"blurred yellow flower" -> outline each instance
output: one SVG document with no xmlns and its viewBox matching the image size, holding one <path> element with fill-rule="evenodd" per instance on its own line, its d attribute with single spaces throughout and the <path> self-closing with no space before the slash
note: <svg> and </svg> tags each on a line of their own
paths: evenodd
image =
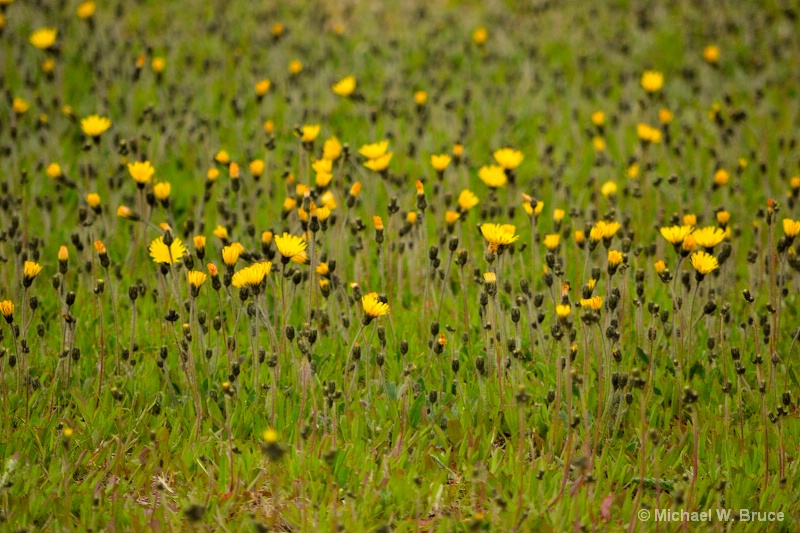
<svg viewBox="0 0 800 533">
<path fill-rule="evenodd" d="M 359 150 L 360 154 L 368 159 L 376 159 L 383 156 L 387 152 L 389 143 L 386 139 L 378 142 L 370 144 L 363 145 Z"/>
<path fill-rule="evenodd" d="M 504 187 L 507 183 L 507 177 L 504 170 L 501 166 L 493 165 L 488 166 L 482 166 L 479 170 L 479 178 L 489 187 L 493 189 Z"/>
<path fill-rule="evenodd" d="M 377 318 L 389 314 L 390 310 L 389 305 L 379 300 L 376 292 L 366 293 L 362 298 L 362 306 L 366 315 L 371 318 Z"/>
<path fill-rule="evenodd" d="M 30 34 L 29 42 L 35 47 L 42 50 L 46 50 L 52 47 L 55 43 L 58 32 L 56 28 L 41 28 Z"/>
<path fill-rule="evenodd" d="M 495 151 L 493 154 L 495 160 L 504 170 L 514 170 L 519 166 L 524 158 L 524 156 L 520 151 L 509 148 L 503 148 Z"/>
<path fill-rule="evenodd" d="M 718 46 L 713 44 L 705 47 L 703 51 L 703 57 L 706 62 L 710 64 L 714 65 L 718 63 L 720 58 L 720 50 Z"/>
<path fill-rule="evenodd" d="M 644 72 L 643 72 L 640 83 L 643 89 L 647 92 L 652 94 L 660 90 L 663 86 L 664 82 L 664 78 L 662 72 L 649 70 Z"/>
<path fill-rule="evenodd" d="M 129 163 L 127 167 L 130 175 L 137 184 L 142 185 L 149 183 L 154 175 L 155 169 L 149 161 L 140 162 L 138 161 L 133 163 Z"/>
<path fill-rule="evenodd" d="M 343 97 L 347 97 L 351 96 L 354 92 L 356 88 L 356 80 L 355 76 L 349 75 L 339 81 L 332 86 L 333 92 L 338 95 Z"/>
<path fill-rule="evenodd" d="M 159 236 L 151 242 L 149 247 L 150 255 L 153 259 L 155 263 L 159 263 L 173 264 L 179 262 L 187 251 L 185 247 L 179 238 L 174 238 L 169 247 L 164 243 L 164 236 Z"/>
<path fill-rule="evenodd" d="M 431 164 L 436 171 L 440 173 L 444 171 L 449 165 L 452 160 L 451 156 L 447 154 L 435 155 L 431 155 Z"/>
<path fill-rule="evenodd" d="M 463 189 L 459 195 L 458 202 L 459 208 L 463 211 L 469 211 L 473 207 L 479 203 L 478 197 L 468 189 Z"/>
<path fill-rule="evenodd" d="M 111 121 L 106 117 L 101 117 L 98 115 L 92 115 L 81 120 L 81 127 L 84 134 L 95 139 L 96 139 L 111 127 Z"/>
<path fill-rule="evenodd" d="M 691 264 L 698 274 L 705 275 L 717 269 L 719 265 L 717 260 L 714 256 L 702 251 L 694 253 L 691 257 Z"/>
</svg>

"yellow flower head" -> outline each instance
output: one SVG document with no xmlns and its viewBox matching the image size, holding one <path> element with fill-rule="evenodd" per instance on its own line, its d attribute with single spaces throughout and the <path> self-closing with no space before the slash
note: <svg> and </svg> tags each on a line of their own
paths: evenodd
<svg viewBox="0 0 800 533">
<path fill-rule="evenodd" d="M 339 81 L 332 86 L 332 91 L 336 94 L 343 97 L 347 97 L 351 96 L 354 92 L 356 88 L 356 79 L 353 75 L 349 75 Z"/>
<path fill-rule="evenodd" d="M 415 224 L 417 222 L 418 216 L 418 215 L 416 211 L 411 211 L 407 213 L 406 218 L 407 222 L 411 225 Z"/>
<path fill-rule="evenodd" d="M 461 210 L 466 212 L 479 203 L 478 197 L 468 189 L 461 190 L 458 200 L 458 204 Z"/>
<path fill-rule="evenodd" d="M 566 319 L 570 315 L 571 311 L 571 306 L 568 304 L 561 304 L 556 306 L 556 313 L 558 317 L 562 319 Z"/>
<path fill-rule="evenodd" d="M 620 251 L 614 250 L 609 250 L 608 255 L 608 264 L 612 266 L 617 266 L 622 263 L 623 259 L 623 255 Z"/>
<path fill-rule="evenodd" d="M 580 304 L 582 308 L 587 309 L 591 309 L 595 311 L 599 311 L 602 307 L 602 301 L 603 303 L 602 297 L 598 296 L 594 296 L 594 297 L 586 299 L 581 299 Z"/>
<path fill-rule="evenodd" d="M 80 19 L 85 20 L 90 18 L 94 16 L 96 9 L 96 5 L 94 1 L 90 0 L 83 2 L 77 7 L 76 12 L 77 15 Z"/>
<path fill-rule="evenodd" d="M 553 216 L 553 220 L 558 223 L 562 221 L 565 215 L 565 211 L 562 209 L 555 209 L 554 212 Z"/>
<path fill-rule="evenodd" d="M 520 237 L 515 234 L 516 228 L 514 225 L 504 224 L 503 225 L 490 223 L 485 223 L 480 226 L 481 233 L 489 244 L 491 249 L 492 245 L 495 249 L 499 246 L 508 245 L 516 241 Z"/>
<path fill-rule="evenodd" d="M 329 210 L 336 209 L 337 205 L 334 193 L 332 191 L 328 190 L 319 197 L 320 203 Z"/>
<path fill-rule="evenodd" d="M 370 144 L 363 145 L 359 150 L 360 154 L 368 159 L 376 159 L 381 157 L 387 152 L 389 143 L 388 140 L 383 140 L 378 142 Z"/>
<path fill-rule="evenodd" d="M 593 147 L 596 152 L 602 152 L 606 150 L 606 143 L 603 137 L 599 136 L 594 136 L 592 139 L 592 143 Z"/>
<path fill-rule="evenodd" d="M 674 117 L 673 113 L 669 110 L 665 108 L 660 108 L 658 114 L 659 121 L 663 124 L 667 124 L 671 123 Z"/>
<path fill-rule="evenodd" d="M 154 174 L 155 170 L 150 161 L 138 162 L 130 163 L 127 166 L 129 173 L 135 182 L 142 185 L 150 182 Z"/>
<path fill-rule="evenodd" d="M 87 204 L 92 208 L 96 209 L 100 206 L 101 202 L 101 197 L 96 193 L 89 193 L 86 197 Z"/>
<path fill-rule="evenodd" d="M 324 141 L 323 147 L 323 158 L 331 161 L 335 161 L 339 159 L 342 153 L 342 145 L 335 136 Z"/>
<path fill-rule="evenodd" d="M 576 230 L 574 233 L 574 238 L 575 242 L 579 245 L 581 245 L 585 243 L 585 235 L 584 231 L 580 230 Z"/>
<path fill-rule="evenodd" d="M 263 79 L 258 81 L 255 85 L 255 90 L 257 97 L 261 97 L 265 96 L 268 92 L 271 86 L 271 81 L 268 79 Z"/>
<path fill-rule="evenodd" d="M 697 215 L 692 213 L 688 213 L 683 215 L 682 220 L 683 225 L 694 226 L 696 226 L 697 220 Z"/>
<path fill-rule="evenodd" d="M 238 179 L 240 175 L 240 169 L 239 165 L 235 162 L 230 162 L 228 167 L 229 175 L 231 179 Z"/>
<path fill-rule="evenodd" d="M 174 238 L 169 248 L 164 242 L 163 236 L 159 236 L 151 242 L 149 247 L 150 255 L 153 259 L 155 263 L 159 264 L 163 263 L 172 264 L 179 262 L 187 251 L 185 247 L 179 238 Z"/>
<path fill-rule="evenodd" d="M 601 110 L 597 110 L 591 114 L 591 120 L 594 126 L 600 127 L 605 124 L 605 113 Z"/>
<path fill-rule="evenodd" d="M 612 197 L 616 195 L 617 191 L 617 186 L 615 182 L 609 180 L 604 183 L 601 187 L 601 194 L 605 197 Z"/>
<path fill-rule="evenodd" d="M 426 91 L 419 90 L 414 93 L 413 97 L 416 105 L 418 106 L 422 106 L 426 104 L 428 99 L 428 95 Z"/>
<path fill-rule="evenodd" d="M 493 154 L 495 160 L 503 169 L 510 170 L 516 169 L 521 163 L 524 157 L 524 156 L 520 151 L 509 148 L 503 148 L 495 151 Z"/>
<path fill-rule="evenodd" d="M 681 245 L 682 250 L 686 252 L 691 252 L 695 250 L 697 243 L 692 233 L 686 236 Z"/>
<path fill-rule="evenodd" d="M 315 272 L 319 275 L 325 277 L 327 277 L 330 273 L 329 264 L 326 262 L 322 262 L 316 267 Z"/>
<path fill-rule="evenodd" d="M 351 187 L 349 191 L 349 196 L 356 197 L 358 197 L 361 191 L 362 187 L 361 183 L 360 181 L 356 181 Z"/>
<path fill-rule="evenodd" d="M 98 115 L 92 115 L 81 120 L 81 127 L 84 134 L 95 139 L 96 139 L 111 127 L 111 121 L 106 117 L 101 117 Z"/>
<path fill-rule="evenodd" d="M 651 94 L 657 92 L 663 87 L 664 81 L 664 77 L 661 72 L 649 70 L 644 72 L 643 73 L 641 79 L 641 86 L 646 92 Z"/>
<path fill-rule="evenodd" d="M 59 262 L 63 262 L 67 261 L 69 256 L 67 247 L 63 245 L 59 248 L 58 254 L 58 258 Z"/>
<path fill-rule="evenodd" d="M 204 250 L 206 245 L 206 237 L 202 235 L 197 235 L 193 237 L 193 244 L 196 251 L 199 250 Z"/>
<path fill-rule="evenodd" d="M 697 230 L 692 234 L 695 239 L 697 245 L 709 249 L 713 248 L 722 242 L 725 237 L 725 230 L 713 226 L 709 226 L 704 228 Z"/>
<path fill-rule="evenodd" d="M 362 298 L 362 305 L 366 315 L 371 318 L 376 318 L 387 315 L 390 311 L 389 305 L 378 300 L 378 293 L 372 292 L 364 295 Z"/>
<path fill-rule="evenodd" d="M 459 213 L 455 211 L 448 210 L 445 214 L 445 218 L 446 224 L 450 226 L 454 225 L 456 221 L 460 218 L 460 213 Z"/>
<path fill-rule="evenodd" d="M 41 265 L 35 262 L 31 261 L 25 261 L 23 267 L 23 276 L 25 280 L 29 282 L 36 278 L 42 269 Z"/>
<path fill-rule="evenodd" d="M 29 42 L 35 47 L 42 50 L 46 50 L 52 47 L 55 43 L 58 32 L 56 28 L 41 28 L 30 34 Z"/>
<path fill-rule="evenodd" d="M 217 237 L 222 240 L 224 240 L 228 239 L 228 233 L 227 228 L 221 225 L 217 225 L 215 229 L 214 229 L 212 233 Z"/>
<path fill-rule="evenodd" d="M 303 65 L 301 61 L 294 59 L 289 64 L 289 71 L 292 76 L 296 76 L 300 74 L 303 69 Z"/>
<path fill-rule="evenodd" d="M 446 171 L 444 170 L 448 167 L 452 160 L 451 156 L 447 154 L 443 154 L 439 155 L 431 155 L 431 165 L 433 166 L 434 170 L 440 173 Z"/>
<path fill-rule="evenodd" d="M 383 231 L 384 229 L 384 225 L 381 217 L 376 215 L 377 216 L 373 216 L 373 222 L 376 230 Z"/>
<path fill-rule="evenodd" d="M 0 304 L 0 312 L 9 324 L 13 321 L 13 316 L 15 308 L 14 304 L 9 300 L 3 300 Z"/>
<path fill-rule="evenodd" d="M 265 166 L 264 161 L 260 159 L 256 159 L 249 163 L 249 167 L 251 175 L 255 177 L 259 177 L 263 174 Z"/>
<path fill-rule="evenodd" d="M 305 251 L 307 243 L 300 237 L 284 232 L 282 236 L 275 236 L 274 240 L 279 253 L 285 258 L 292 258 Z"/>
<path fill-rule="evenodd" d="M 248 287 L 256 287 L 260 285 L 264 279 L 271 271 L 272 263 L 267 261 L 268 262 L 260 262 L 244 268 L 235 273 L 231 279 L 231 283 L 235 288 Z"/>
<path fill-rule="evenodd" d="M 151 69 L 157 74 L 161 74 L 165 70 L 166 62 L 163 57 L 154 57 L 151 62 Z"/>
<path fill-rule="evenodd" d="M 324 188 L 328 186 L 332 180 L 334 174 L 327 172 L 318 172 L 315 177 L 315 186 L 319 188 Z"/>
<path fill-rule="evenodd" d="M 169 182 L 160 182 L 153 187 L 153 191 L 156 198 L 160 201 L 164 201 L 168 199 L 170 195 L 171 190 L 171 186 Z"/>
<path fill-rule="evenodd" d="M 717 64 L 720 58 L 720 50 L 718 46 L 712 44 L 705 47 L 703 51 L 703 57 L 706 62 L 713 65 Z"/>
<path fill-rule="evenodd" d="M 651 143 L 656 144 L 662 142 L 662 133 L 660 129 L 652 127 L 648 125 L 640 122 L 637 126 L 637 134 L 640 140 L 647 144 Z"/>
<path fill-rule="evenodd" d="M 392 158 L 393 154 L 391 151 L 375 159 L 371 159 L 363 163 L 365 167 L 376 172 L 382 172 L 386 170 Z"/>
<path fill-rule="evenodd" d="M 654 267 L 657 273 L 661 274 L 666 270 L 666 266 L 664 261 L 663 260 L 659 260 L 654 263 Z"/>
<path fill-rule="evenodd" d="M 661 235 L 670 243 L 677 246 L 682 243 L 685 239 L 693 230 L 692 226 L 688 225 L 681 226 L 664 227 L 660 228 Z"/>
<path fill-rule="evenodd" d="M 116 213 L 118 217 L 127 219 L 132 220 L 138 220 L 138 215 L 132 210 L 128 207 L 124 205 L 120 205 L 118 208 Z"/>
<path fill-rule="evenodd" d="M 558 247 L 560 242 L 560 234 L 548 234 L 544 236 L 543 242 L 546 248 L 551 251 L 555 251 Z"/>
<path fill-rule="evenodd" d="M 12 108 L 15 114 L 21 115 L 28 111 L 30 107 L 29 103 L 21 97 L 14 97 L 12 103 Z"/>
<path fill-rule="evenodd" d="M 230 157 L 227 151 L 222 149 L 215 154 L 214 159 L 218 164 L 227 165 L 231 162 Z"/>
<path fill-rule="evenodd" d="M 51 163 L 46 169 L 46 174 L 52 179 L 58 179 L 64 176 L 61 168 L 58 163 Z"/>
<path fill-rule="evenodd" d="M 800 221 L 796 221 L 788 218 L 784 218 L 782 222 L 783 226 L 784 233 L 788 238 L 792 239 L 796 237 L 800 232 Z"/>
<path fill-rule="evenodd" d="M 730 213 L 725 210 L 721 210 L 716 213 L 716 217 L 717 221 L 721 226 L 725 227 L 728 223 L 730 219 Z"/>
<path fill-rule="evenodd" d="M 705 275 L 717 269 L 719 265 L 717 260 L 714 256 L 702 251 L 694 253 L 691 257 L 691 264 L 698 274 Z"/>
<path fill-rule="evenodd" d="M 482 27 L 477 27 L 479 28 L 475 29 L 472 35 L 472 39 L 475 44 L 479 46 L 483 45 L 487 42 L 488 38 L 488 32 L 486 28 Z"/>
<path fill-rule="evenodd" d="M 332 161 L 324 158 L 316 160 L 312 163 L 312 169 L 317 173 L 330 173 L 332 170 Z"/>
<path fill-rule="evenodd" d="M 313 143 L 318 136 L 322 127 L 318 125 L 305 125 L 300 128 L 300 137 L 303 143 Z"/>
<path fill-rule="evenodd" d="M 491 165 L 489 166 L 482 166 L 479 170 L 479 178 L 490 188 L 495 189 L 506 186 L 507 181 L 507 177 L 503 167 L 496 165 Z"/>
<path fill-rule="evenodd" d="M 487 283 L 496 283 L 496 274 L 493 272 L 487 272 L 483 274 L 484 282 Z"/>
<path fill-rule="evenodd" d="M 727 184 L 731 175 L 724 169 L 719 169 L 714 173 L 713 180 L 714 185 L 719 186 L 723 186 Z"/>
<path fill-rule="evenodd" d="M 207 279 L 207 276 L 204 272 L 192 270 L 187 273 L 187 279 L 190 286 L 196 289 L 199 289 Z"/>
<path fill-rule="evenodd" d="M 206 176 L 208 181 L 213 183 L 213 182 L 217 180 L 220 174 L 219 170 L 216 168 L 210 168 L 207 172 Z"/>
<path fill-rule="evenodd" d="M 231 243 L 233 244 L 223 247 L 221 254 L 222 254 L 223 261 L 228 267 L 232 267 L 235 265 L 243 250 L 243 247 L 238 243 Z"/>
</svg>

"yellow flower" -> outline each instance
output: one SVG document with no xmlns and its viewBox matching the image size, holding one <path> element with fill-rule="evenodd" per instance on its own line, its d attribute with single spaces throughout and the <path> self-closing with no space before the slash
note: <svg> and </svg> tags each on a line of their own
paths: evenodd
<svg viewBox="0 0 800 533">
<path fill-rule="evenodd" d="M 696 247 L 696 241 L 693 235 L 691 234 L 686 236 L 681 245 L 682 250 L 686 252 L 693 252 Z"/>
<path fill-rule="evenodd" d="M 371 318 L 376 318 L 387 315 L 390 311 L 389 304 L 379 301 L 377 293 L 372 292 L 364 295 L 362 298 L 362 305 L 366 315 Z"/>
<path fill-rule="evenodd" d="M 694 236 L 697 245 L 710 249 L 718 245 L 724 240 L 725 234 L 724 230 L 713 226 L 709 226 L 695 231 L 692 235 Z"/>
<path fill-rule="evenodd" d="M 443 154 L 439 155 L 431 155 L 431 164 L 436 171 L 440 173 L 444 172 L 449 165 L 452 160 L 451 156 L 447 154 Z"/>
<path fill-rule="evenodd" d="M 13 316 L 15 308 L 13 303 L 9 300 L 3 300 L 0 304 L 0 312 L 6 320 L 9 323 L 13 322 Z"/>
<path fill-rule="evenodd" d="M 373 222 L 376 230 L 381 231 L 385 230 L 384 229 L 384 225 L 382 220 L 380 216 L 373 216 Z"/>
<path fill-rule="evenodd" d="M 458 204 L 461 210 L 466 212 L 479 203 L 478 197 L 468 189 L 461 190 L 458 200 Z"/>
<path fill-rule="evenodd" d="M 560 241 L 560 234 L 548 234 L 544 236 L 543 242 L 545 246 L 548 250 L 553 251 L 557 249 L 559 245 Z"/>
<path fill-rule="evenodd" d="M 490 223 L 485 223 L 480 226 L 481 233 L 489 244 L 491 249 L 492 245 L 495 249 L 499 246 L 504 245 L 508 245 L 516 241 L 520 237 L 515 234 L 516 228 L 514 225 L 506 224 L 503 225 Z"/>
<path fill-rule="evenodd" d="M 332 161 L 327 159 L 323 159 L 315 160 L 312 164 L 312 169 L 317 173 L 330 173 L 332 170 Z"/>
<path fill-rule="evenodd" d="M 234 287 L 239 288 L 246 286 L 251 288 L 259 286 L 270 272 L 271 271 L 272 263 L 267 261 L 268 262 L 260 262 L 244 268 L 235 273 L 232 277 L 231 283 Z"/>
<path fill-rule="evenodd" d="M 682 243 L 688 235 L 692 232 L 693 228 L 689 225 L 684 225 L 682 226 L 678 226 L 664 227 L 660 228 L 661 235 L 670 243 L 674 245 L 678 245 Z"/>
<path fill-rule="evenodd" d="M 318 275 L 326 277 L 330 274 L 330 271 L 329 266 L 327 262 L 322 262 L 316 267 L 315 271 Z"/>
<path fill-rule="evenodd" d="M 221 253 L 222 257 L 225 264 L 229 267 L 233 267 L 236 263 L 242 251 L 242 247 L 237 243 L 231 243 L 233 244 L 223 247 Z"/>
<path fill-rule="evenodd" d="M 199 289 L 207 279 L 207 276 L 204 272 L 192 270 L 187 273 L 187 279 L 190 286 L 196 289 Z"/>
<path fill-rule="evenodd" d="M 556 315 L 562 319 L 566 319 L 570 315 L 571 311 L 571 306 L 568 304 L 561 304 L 556 306 Z"/>
<path fill-rule="evenodd" d="M 315 177 L 315 183 L 316 187 L 321 188 L 327 187 L 330 183 L 333 177 L 333 174 L 328 172 L 318 172 Z"/>
<path fill-rule="evenodd" d="M 187 251 L 185 247 L 179 238 L 174 238 L 169 248 L 164 242 L 163 236 L 159 236 L 151 242 L 149 247 L 150 255 L 153 259 L 155 263 L 159 263 L 173 264 L 179 262 Z"/>
<path fill-rule="evenodd" d="M 336 209 L 337 205 L 334 195 L 332 191 L 328 190 L 323 194 L 319 197 L 320 204 L 329 210 Z"/>
<path fill-rule="evenodd" d="M 306 250 L 307 243 L 300 237 L 284 232 L 282 236 L 275 236 L 275 244 L 280 254 L 285 258 L 292 258 Z"/>
<path fill-rule="evenodd" d="M 82 130 L 84 134 L 95 139 L 96 139 L 111 127 L 111 121 L 106 117 L 101 117 L 98 115 L 92 115 L 81 120 L 81 124 Z"/>
<path fill-rule="evenodd" d="M 55 67 L 55 60 L 52 58 L 48 58 L 44 60 L 42 64 L 42 71 L 48 74 L 52 73 Z M 2 26 L 0 23 L 0 28 L 2 28 Z"/>
<path fill-rule="evenodd" d="M 640 122 L 637 126 L 637 134 L 640 140 L 645 143 L 652 143 L 656 144 L 661 142 L 662 138 L 662 134 L 660 129 L 652 127 L 648 125 Z"/>
<path fill-rule="evenodd" d="M 353 75 L 349 75 L 339 81 L 332 86 L 332 91 L 336 94 L 343 97 L 347 97 L 351 96 L 354 92 L 356 88 L 356 79 Z"/>
<path fill-rule="evenodd" d="M 217 179 L 218 179 L 220 173 L 218 169 L 216 168 L 210 168 L 207 172 L 206 176 L 208 181 L 213 183 Z"/>
<path fill-rule="evenodd" d="M 660 90 L 663 86 L 664 82 L 664 78 L 662 72 L 648 70 L 648 71 L 643 72 L 641 79 L 641 87 L 647 92 L 651 94 Z"/>
<path fill-rule="evenodd" d="M 212 233 L 217 237 L 222 240 L 228 239 L 228 233 L 227 229 L 223 226 L 222 225 L 218 225 L 213 231 Z"/>
<path fill-rule="evenodd" d="M 23 267 L 23 275 L 24 279 L 27 284 L 26 286 L 29 286 L 31 282 L 35 279 L 42 270 L 42 266 L 36 262 L 30 261 L 25 261 Z"/>
<path fill-rule="evenodd" d="M 615 182 L 611 181 L 606 181 L 601 187 L 601 192 L 603 196 L 608 197 L 612 197 L 616 195 L 617 191 L 617 186 Z"/>
<path fill-rule="evenodd" d="M 598 296 L 594 296 L 594 297 L 586 299 L 581 299 L 580 304 L 582 308 L 587 309 L 591 309 L 595 311 L 599 311 L 602 307 L 602 301 L 603 303 L 602 297 Z"/>
<path fill-rule="evenodd" d="M 255 177 L 259 177 L 263 174 L 265 166 L 264 161 L 260 159 L 256 159 L 249 163 L 249 167 L 251 175 Z"/>
<path fill-rule="evenodd" d="M 24 114 L 28 110 L 30 106 L 27 101 L 20 97 L 14 97 L 12 103 L 12 108 L 15 114 L 20 115 Z"/>
<path fill-rule="evenodd" d="M 263 79 L 258 81 L 255 85 L 255 92 L 258 97 L 263 97 L 269 90 L 271 86 L 271 81 L 268 79 Z"/>
<path fill-rule="evenodd" d="M 55 43 L 58 31 L 54 28 L 42 28 L 33 32 L 28 41 L 35 47 L 42 50 L 46 50 L 52 47 Z"/>
<path fill-rule="evenodd" d="M 342 151 L 342 146 L 335 136 L 326 140 L 323 145 L 323 158 L 332 161 L 338 160 L 341 155 Z"/>
<path fill-rule="evenodd" d="M 319 134 L 321 129 L 321 125 L 305 125 L 300 128 L 300 135 L 302 142 L 307 143 L 313 143 Z"/>
<path fill-rule="evenodd" d="M 163 73 L 165 69 L 165 65 L 166 63 L 164 58 L 160 57 L 155 57 L 151 62 L 151 69 L 157 74 Z"/>
<path fill-rule="evenodd" d="M 658 114 L 659 121 L 663 124 L 667 124 L 671 123 L 674 117 L 673 113 L 669 110 L 665 108 L 660 108 Z"/>
<path fill-rule="evenodd" d="M 638 163 L 634 162 L 632 163 L 631 163 L 627 170 L 627 176 L 632 179 L 634 179 L 638 177 L 639 171 L 639 167 Z"/>
<path fill-rule="evenodd" d="M 585 243 L 585 235 L 584 231 L 580 230 L 576 230 L 574 233 L 574 238 L 575 242 L 579 245 L 581 245 Z"/>
<path fill-rule="evenodd" d="M 792 239 L 796 237 L 800 232 L 800 221 L 796 221 L 788 218 L 784 218 L 782 224 L 783 222 L 783 227 L 784 233 L 788 238 Z"/>
<path fill-rule="evenodd" d="M 621 226 L 619 222 L 615 221 L 608 222 L 600 220 L 596 225 L 602 232 L 603 239 L 611 239 L 617 233 Z"/>
<path fill-rule="evenodd" d="M 459 159 L 463 156 L 464 146 L 461 144 L 455 144 L 452 149 L 453 155 L 454 158 Z"/>
<path fill-rule="evenodd" d="M 496 283 L 496 274 L 493 272 L 487 272 L 483 274 L 484 282 L 487 283 Z"/>
<path fill-rule="evenodd" d="M 698 274 L 705 275 L 717 269 L 719 265 L 717 260 L 714 256 L 702 251 L 694 253 L 691 257 L 691 264 Z"/>
<path fill-rule="evenodd" d="M 224 165 L 230 164 L 230 157 L 227 151 L 222 149 L 215 154 L 214 158 L 217 163 Z"/>
<path fill-rule="evenodd" d="M 59 164 L 54 162 L 49 165 L 46 169 L 46 174 L 52 179 L 59 179 L 64 176 L 61 168 Z"/>
<path fill-rule="evenodd" d="M 386 170 L 392 158 L 393 154 L 392 152 L 389 152 L 375 159 L 371 159 L 365 162 L 364 165 L 367 168 L 376 172 L 382 172 Z"/>
<path fill-rule="evenodd" d="M 240 174 L 240 170 L 238 164 L 234 162 L 230 162 L 228 169 L 230 178 L 233 179 L 238 179 Z"/>
<path fill-rule="evenodd" d="M 138 215 L 128 207 L 121 204 L 118 208 L 116 213 L 118 217 L 133 220 L 138 220 Z"/>
<path fill-rule="evenodd" d="M 143 185 L 150 182 L 154 174 L 155 170 L 149 161 L 140 162 L 138 161 L 133 163 L 129 163 L 127 166 L 130 175 L 137 184 Z"/>
<path fill-rule="evenodd" d="M 89 193 L 86 197 L 87 204 L 93 209 L 97 209 L 100 205 L 101 201 L 101 197 L 96 193 Z"/>
<path fill-rule="evenodd" d="M 169 198 L 171 189 L 170 183 L 166 182 L 160 182 L 154 186 L 153 191 L 155 196 L 158 200 L 163 202 Z"/>
<path fill-rule="evenodd" d="M 713 178 L 713 182 L 715 186 L 723 186 L 729 182 L 730 174 L 726 170 L 722 169 L 718 169 L 714 174 Z"/>
<path fill-rule="evenodd" d="M 703 51 L 703 57 L 706 62 L 713 65 L 717 64 L 720 58 L 720 50 L 718 46 L 712 44 L 705 47 Z"/>
<path fill-rule="evenodd" d="M 387 140 L 382 140 L 382 141 L 370 144 L 363 145 L 359 150 L 360 154 L 370 160 L 379 158 L 383 156 L 387 152 L 389 143 Z"/>
<path fill-rule="evenodd" d="M 592 144 L 595 151 L 600 152 L 602 152 L 606 150 L 606 143 L 603 137 L 598 136 L 594 136 L 592 140 Z"/>
<path fill-rule="evenodd" d="M 283 35 L 284 29 L 285 29 L 283 24 L 279 22 L 273 24 L 271 30 L 273 37 L 278 38 Z"/>
<path fill-rule="evenodd" d="M 663 273 L 666 269 L 666 266 L 664 261 L 663 260 L 659 260 L 654 263 L 654 267 L 656 271 L 659 275 Z"/>
<path fill-rule="evenodd" d="M 94 1 L 90 0 L 83 2 L 77 7 L 76 12 L 77 15 L 80 19 L 85 20 L 90 18 L 94 16 L 96 9 L 96 5 Z"/>
<path fill-rule="evenodd" d="M 411 211 L 407 213 L 406 218 L 407 222 L 412 225 L 416 223 L 418 216 L 417 212 L 413 211 Z"/>
<path fill-rule="evenodd" d="M 683 225 L 694 226 L 696 225 L 697 219 L 696 215 L 691 213 L 690 213 L 683 215 L 682 220 Z"/>
<path fill-rule="evenodd" d="M 446 224 L 451 226 L 455 224 L 456 221 L 460 218 L 460 214 L 457 212 L 448 210 L 447 212 L 446 210 L 445 218 Z"/>
<path fill-rule="evenodd" d="M 595 126 L 600 127 L 605 124 L 605 114 L 602 110 L 598 110 L 591 114 L 591 121 Z"/>
<path fill-rule="evenodd" d="M 493 154 L 495 160 L 504 170 L 514 170 L 520 165 L 524 157 L 524 156 L 520 151 L 509 148 L 503 148 L 495 151 Z"/>
<path fill-rule="evenodd" d="M 428 97 L 427 92 L 420 90 L 415 92 L 413 96 L 414 98 L 415 104 L 418 106 L 423 106 L 427 103 Z"/>
<path fill-rule="evenodd" d="M 284 212 L 288 212 L 294 209 L 297 203 L 297 202 L 294 198 L 288 197 L 284 200 L 282 208 Z"/>
<path fill-rule="evenodd" d="M 275 128 L 274 121 L 269 119 L 264 121 L 263 126 L 264 131 L 271 136 L 274 132 Z"/>
<path fill-rule="evenodd" d="M 555 209 L 554 212 L 553 216 L 553 220 L 556 222 L 561 222 L 563 219 L 565 215 L 565 211 L 562 209 Z"/>
<path fill-rule="evenodd" d="M 299 75 L 302 71 L 303 69 L 303 65 L 301 61 L 297 60 L 292 60 L 289 64 L 289 71 L 291 75 L 295 76 Z"/>
<path fill-rule="evenodd" d="M 613 266 L 618 266 L 623 260 L 623 255 L 620 251 L 614 250 L 609 250 L 608 255 L 608 263 Z"/>
<path fill-rule="evenodd" d="M 481 46 L 485 44 L 488 39 L 488 32 L 486 28 L 482 27 L 477 27 L 479 28 L 475 29 L 472 35 L 472 40 L 476 45 Z"/>
<path fill-rule="evenodd" d="M 490 166 L 482 166 L 479 170 L 479 178 L 489 187 L 493 189 L 504 187 L 507 182 L 507 176 L 502 166 L 492 165 Z"/>
<path fill-rule="evenodd" d="M 205 249 L 206 243 L 206 237 L 202 235 L 197 235 L 193 237 L 193 244 L 196 251 L 200 251 Z"/>
<path fill-rule="evenodd" d="M 717 221 L 720 225 L 724 227 L 726 225 L 727 225 L 730 219 L 730 213 L 725 210 L 721 210 L 716 213 L 716 217 Z"/>
</svg>

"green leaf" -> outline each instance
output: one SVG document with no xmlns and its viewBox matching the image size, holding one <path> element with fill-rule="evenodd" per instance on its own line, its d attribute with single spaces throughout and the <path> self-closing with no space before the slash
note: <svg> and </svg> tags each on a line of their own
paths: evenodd
<svg viewBox="0 0 800 533">
<path fill-rule="evenodd" d="M 636 355 L 639 360 L 645 365 L 649 366 L 650 362 L 650 360 L 648 356 L 644 351 L 642 348 L 637 346 L 636 349 Z"/>
</svg>

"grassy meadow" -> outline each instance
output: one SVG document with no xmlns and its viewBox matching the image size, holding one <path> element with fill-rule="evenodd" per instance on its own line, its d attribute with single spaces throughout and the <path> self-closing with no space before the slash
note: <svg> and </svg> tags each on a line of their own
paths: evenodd
<svg viewBox="0 0 800 533">
<path fill-rule="evenodd" d="M 782 531 L 800 530 L 798 394 L 800 367 L 800 115 L 800 9 L 794 2 L 499 1 L 156 1 L 0 0 L 0 383 L 0 531 L 542 531 Z"/>
</svg>

